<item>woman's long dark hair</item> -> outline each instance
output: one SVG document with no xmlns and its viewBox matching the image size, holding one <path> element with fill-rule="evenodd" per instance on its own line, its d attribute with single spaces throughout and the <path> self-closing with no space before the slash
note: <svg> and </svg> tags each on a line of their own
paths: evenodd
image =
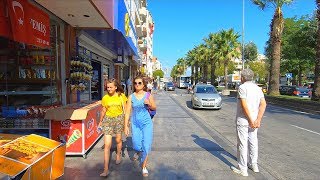
<svg viewBox="0 0 320 180">
<path fill-rule="evenodd" d="M 124 89 L 123 88 L 119 82 L 120 81 L 118 81 L 114 78 L 110 79 L 109 78 L 106 82 L 106 84 L 112 83 L 117 87 L 116 92 L 117 92 L 119 96 L 123 93 L 124 93 Z"/>
<path fill-rule="evenodd" d="M 144 79 L 146 78 L 140 75 L 139 75 L 135 77 L 134 80 L 133 85 L 135 82 L 135 80 L 140 79 L 142 80 L 144 86 L 143 90 L 146 91 L 147 91 L 147 81 Z M 134 93 L 136 91 L 135 86 L 133 86 Z"/>
</svg>

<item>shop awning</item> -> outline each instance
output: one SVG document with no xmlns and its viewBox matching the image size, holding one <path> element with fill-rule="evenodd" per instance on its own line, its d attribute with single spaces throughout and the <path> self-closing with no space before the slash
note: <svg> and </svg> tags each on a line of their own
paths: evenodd
<svg viewBox="0 0 320 180">
<path fill-rule="evenodd" d="M 89 28 L 103 28 L 108 29 L 113 28 L 113 0 L 102 0 L 104 1 L 98 0 L 55 0 L 51 1 L 45 0 L 34 0 L 39 4 L 66 22 L 74 27 Z"/>
</svg>

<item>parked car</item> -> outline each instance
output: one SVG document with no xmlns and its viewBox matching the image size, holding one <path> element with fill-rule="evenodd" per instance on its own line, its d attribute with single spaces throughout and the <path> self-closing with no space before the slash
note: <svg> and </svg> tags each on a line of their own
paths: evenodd
<svg viewBox="0 0 320 180">
<path fill-rule="evenodd" d="M 309 89 L 305 87 L 292 86 L 288 86 L 284 85 L 282 87 L 281 85 L 279 89 L 280 93 L 280 94 L 285 95 L 295 96 L 304 97 L 310 97 Z"/>
<path fill-rule="evenodd" d="M 170 91 L 173 91 L 175 90 L 175 86 L 173 82 L 166 82 L 164 86 L 164 90 L 168 91 L 172 90 Z"/>
<path fill-rule="evenodd" d="M 202 84 L 198 84 L 194 86 L 193 91 L 191 98 L 192 107 L 195 109 L 199 108 L 206 109 L 221 109 L 222 105 L 222 99 L 220 95 L 216 89 L 213 85 Z"/>
</svg>

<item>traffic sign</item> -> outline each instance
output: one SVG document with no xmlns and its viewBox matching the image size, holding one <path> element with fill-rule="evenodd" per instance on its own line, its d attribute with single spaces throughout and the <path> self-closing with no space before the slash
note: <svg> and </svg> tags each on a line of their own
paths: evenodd
<svg viewBox="0 0 320 180">
<path fill-rule="evenodd" d="M 292 73 L 287 73 L 284 75 L 288 78 L 292 78 L 293 77 Z"/>
</svg>

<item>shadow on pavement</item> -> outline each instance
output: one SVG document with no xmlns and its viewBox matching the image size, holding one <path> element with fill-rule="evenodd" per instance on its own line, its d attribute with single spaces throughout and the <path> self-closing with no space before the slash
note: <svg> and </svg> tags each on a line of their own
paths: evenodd
<svg viewBox="0 0 320 180">
<path fill-rule="evenodd" d="M 202 148 L 206 150 L 219 159 L 223 162 L 228 166 L 234 166 L 232 163 L 227 160 L 224 156 L 227 156 L 237 161 L 237 158 L 222 148 L 221 146 L 214 142 L 210 140 L 203 138 L 199 137 L 198 135 L 192 134 L 191 136 L 194 138 L 193 141 Z"/>
</svg>

